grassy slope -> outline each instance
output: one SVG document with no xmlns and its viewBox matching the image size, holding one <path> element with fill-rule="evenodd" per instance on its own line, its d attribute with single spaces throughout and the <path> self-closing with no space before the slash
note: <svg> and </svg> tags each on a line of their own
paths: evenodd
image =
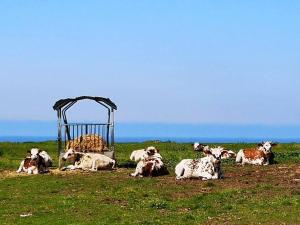
<svg viewBox="0 0 300 225">
<path fill-rule="evenodd" d="M 162 143 L 142 143 L 140 144 L 117 144 L 117 155 L 119 164 L 123 167 L 132 165 L 127 159 L 132 150 L 151 145 L 157 146 L 160 150 L 171 171 L 171 176 L 155 178 L 134 179 L 127 176 L 134 168 L 121 168 L 114 172 L 106 171 L 95 173 L 66 173 L 19 177 L 0 179 L 0 224 L 62 224 L 197 224 L 201 223 L 212 224 L 221 224 L 229 221 L 229 224 L 255 224 L 259 223 L 278 224 L 282 223 L 295 224 L 300 224 L 300 192 L 299 185 L 290 183 L 289 172 L 295 170 L 295 163 L 300 162 L 300 144 L 289 144 L 279 145 L 276 149 L 278 165 L 267 167 L 236 167 L 232 161 L 223 163 L 226 180 L 204 182 L 197 180 L 175 182 L 173 168 L 182 158 L 194 158 L 195 156 L 190 144 Z M 28 149 L 34 146 L 47 150 L 55 159 L 56 145 L 53 141 L 43 143 L 0 143 L 0 169 L 16 170 L 20 161 Z M 243 144 L 224 145 L 235 151 L 249 145 Z M 20 214 L 29 212 L 34 215 L 27 218 L 20 218 Z"/>
</svg>

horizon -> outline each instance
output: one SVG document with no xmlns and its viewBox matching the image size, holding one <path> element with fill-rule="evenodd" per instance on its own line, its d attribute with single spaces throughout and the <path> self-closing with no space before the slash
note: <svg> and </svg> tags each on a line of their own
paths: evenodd
<svg viewBox="0 0 300 225">
<path fill-rule="evenodd" d="M 116 141 L 119 142 L 155 140 L 168 141 L 172 141 L 191 142 L 195 141 L 210 142 L 256 142 L 270 140 L 284 142 L 300 142 L 300 139 L 298 135 L 300 131 L 300 125 L 276 125 L 242 124 L 182 124 L 160 123 L 138 123 L 120 122 L 116 121 L 115 133 Z M 0 132 L 0 141 L 12 140 L 16 141 L 23 140 L 23 141 L 46 140 L 50 139 L 54 141 L 57 137 L 57 121 L 0 121 L 0 127 L 2 128 Z"/>
</svg>

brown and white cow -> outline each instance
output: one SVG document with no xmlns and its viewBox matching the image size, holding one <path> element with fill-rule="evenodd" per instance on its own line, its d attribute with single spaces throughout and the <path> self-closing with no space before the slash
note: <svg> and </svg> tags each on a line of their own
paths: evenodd
<svg viewBox="0 0 300 225">
<path fill-rule="evenodd" d="M 27 152 L 27 155 L 25 159 L 21 161 L 19 168 L 17 171 L 17 173 L 25 172 L 29 174 L 36 174 L 48 172 L 48 167 L 43 156 L 38 153 L 33 155 L 32 152 L 35 152 L 36 149 L 32 149 L 32 150 Z"/>
<path fill-rule="evenodd" d="M 273 151 L 272 153 L 272 148 L 276 146 L 277 144 L 270 141 L 265 142 L 259 143 L 257 147 L 253 148 L 249 148 L 240 150 L 237 155 L 236 159 L 236 163 L 244 165 L 244 164 L 261 165 L 268 165 L 273 162 L 274 156 L 275 158 Z"/>
<path fill-rule="evenodd" d="M 130 175 L 134 177 L 140 176 L 138 177 L 149 177 L 160 176 L 169 174 L 169 172 L 164 164 L 162 160 L 162 156 L 157 152 L 156 148 L 155 148 L 151 146 L 146 149 L 146 153 L 143 158 L 143 159 L 138 162 L 135 172 Z"/>
</svg>

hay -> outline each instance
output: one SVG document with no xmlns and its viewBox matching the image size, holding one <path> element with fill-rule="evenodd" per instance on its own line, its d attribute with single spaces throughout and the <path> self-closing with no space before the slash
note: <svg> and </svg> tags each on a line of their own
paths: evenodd
<svg viewBox="0 0 300 225">
<path fill-rule="evenodd" d="M 106 148 L 106 144 L 105 140 L 101 137 L 97 135 L 93 134 L 88 134 L 90 135 L 84 135 L 77 138 L 73 140 L 67 142 L 66 149 L 67 150 L 72 148 L 73 149 L 76 151 L 81 152 L 101 152 Z"/>
</svg>

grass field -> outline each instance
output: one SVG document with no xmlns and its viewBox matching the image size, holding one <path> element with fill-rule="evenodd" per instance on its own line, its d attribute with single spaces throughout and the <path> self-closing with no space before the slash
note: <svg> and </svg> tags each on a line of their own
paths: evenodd
<svg viewBox="0 0 300 225">
<path fill-rule="evenodd" d="M 232 160 L 222 162 L 225 179 L 214 181 L 188 180 L 182 181 L 175 181 L 174 172 L 175 165 L 183 158 L 194 158 L 198 156 L 193 152 L 191 144 L 166 143 L 141 143 L 119 144 L 116 147 L 119 168 L 113 171 L 102 171 L 94 173 L 82 172 L 61 172 L 54 169 L 49 174 L 36 176 L 18 175 L 14 172 L 27 150 L 36 146 L 49 152 L 56 160 L 56 142 L 44 142 L 42 143 L 0 143 L 0 224 L 300 224 L 300 183 L 296 180 L 300 178 L 300 144 L 281 144 L 275 148 L 276 158 L 276 164 L 262 167 L 252 166 L 236 166 Z M 160 149 L 160 151 L 171 173 L 169 176 L 153 178 L 130 178 L 128 174 L 134 170 L 134 164 L 128 160 L 131 150 L 153 145 Z M 223 144 L 227 147 L 235 151 L 248 146 L 253 146 L 253 144 Z M 22 214 L 31 216 L 23 218 Z"/>
</svg>

